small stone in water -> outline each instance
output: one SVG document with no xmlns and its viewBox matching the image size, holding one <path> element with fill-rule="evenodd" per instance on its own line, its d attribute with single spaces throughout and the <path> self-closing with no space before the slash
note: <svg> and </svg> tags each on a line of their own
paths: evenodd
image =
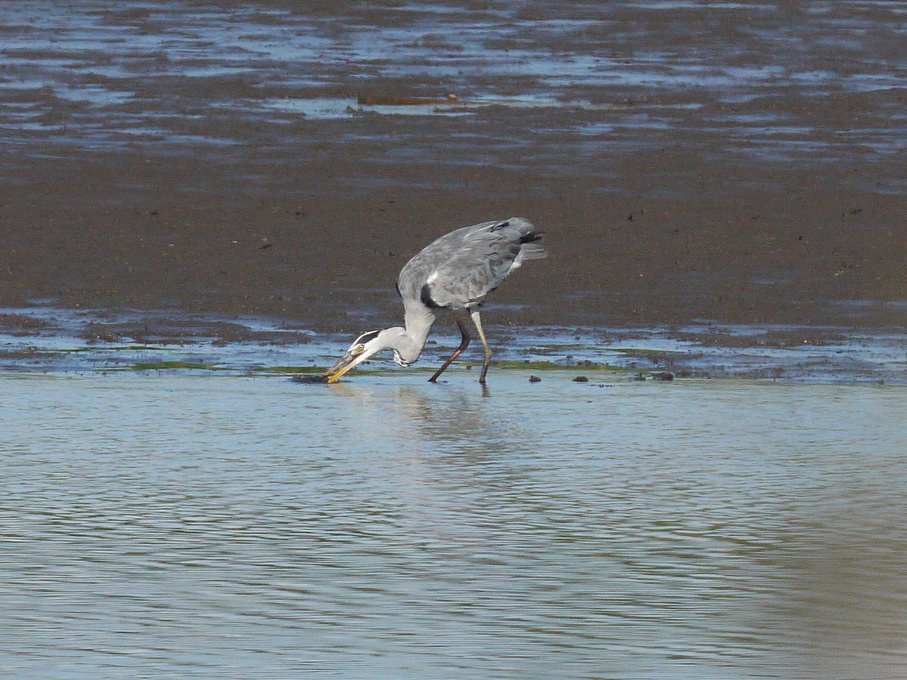
<svg viewBox="0 0 907 680">
<path fill-rule="evenodd" d="M 321 374 L 301 374 L 292 377 L 290 381 L 307 384 L 318 383 L 323 383 L 327 382 L 328 378 Z"/>
</svg>

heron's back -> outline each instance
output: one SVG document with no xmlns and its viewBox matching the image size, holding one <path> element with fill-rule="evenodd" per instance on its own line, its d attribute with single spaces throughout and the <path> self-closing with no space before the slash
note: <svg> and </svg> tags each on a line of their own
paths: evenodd
<svg viewBox="0 0 907 680">
<path fill-rule="evenodd" d="M 488 222 L 455 230 L 437 239 L 410 260 L 402 269 L 398 281 L 398 289 L 407 306 L 418 302 L 430 308 L 464 309 L 477 305 L 503 282 L 509 274 L 526 260 L 544 258 L 547 254 L 541 243 L 542 234 L 527 219 L 515 217 L 507 220 Z"/>
</svg>

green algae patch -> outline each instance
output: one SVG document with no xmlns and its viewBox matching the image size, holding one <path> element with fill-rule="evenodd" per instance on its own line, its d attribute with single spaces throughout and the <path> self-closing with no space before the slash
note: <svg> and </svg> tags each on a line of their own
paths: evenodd
<svg viewBox="0 0 907 680">
<path fill-rule="evenodd" d="M 490 365 L 490 372 L 497 369 L 505 370 L 550 371 L 577 371 L 628 372 L 634 369 L 603 363 L 582 362 L 570 365 L 547 361 L 529 361 L 509 360 L 493 361 Z M 468 364 L 473 368 L 481 368 L 481 363 Z"/>
<path fill-rule="evenodd" d="M 496 361 L 492 360 L 489 370 L 497 369 L 506 370 L 511 370 L 515 369 L 520 370 L 546 371 L 553 370 L 564 370 L 565 366 L 549 361 L 534 361 L 506 360 Z M 481 367 L 482 363 L 470 363 L 469 365 L 473 367 Z"/>
<path fill-rule="evenodd" d="M 268 367 L 261 367 L 255 370 L 259 372 L 278 374 L 311 374 L 322 373 L 327 369 L 315 366 L 307 366 L 303 367 L 299 366 L 272 366 Z"/>
<path fill-rule="evenodd" d="M 164 361 L 162 362 L 138 363 L 131 365 L 130 370 L 139 371 L 187 370 L 208 370 L 206 371 L 221 370 L 216 365 L 182 361 Z"/>
<path fill-rule="evenodd" d="M 671 356 L 682 356 L 689 353 L 674 350 L 652 349 L 622 348 L 609 348 L 609 351 L 614 352 L 629 357 L 636 357 L 648 359 L 654 363 L 658 363 Z"/>
</svg>

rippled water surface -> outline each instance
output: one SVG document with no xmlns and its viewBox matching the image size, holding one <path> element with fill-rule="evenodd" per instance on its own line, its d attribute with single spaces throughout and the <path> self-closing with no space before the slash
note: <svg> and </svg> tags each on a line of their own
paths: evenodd
<svg viewBox="0 0 907 680">
<path fill-rule="evenodd" d="M 907 398 L 903 386 L 794 384 L 725 380 L 572 382 L 573 372 L 552 370 L 535 384 L 521 371 L 495 371 L 486 396 L 467 372 L 454 373 L 446 385 L 428 385 L 420 374 L 362 375 L 334 386 L 293 384 L 284 378 L 150 374 L 6 374 L 0 378 L 0 651 L 0 673 L 5 677 L 297 677 L 480 678 L 577 677 L 616 678 L 894 678 L 907 676 L 907 501 Z"/>
</svg>

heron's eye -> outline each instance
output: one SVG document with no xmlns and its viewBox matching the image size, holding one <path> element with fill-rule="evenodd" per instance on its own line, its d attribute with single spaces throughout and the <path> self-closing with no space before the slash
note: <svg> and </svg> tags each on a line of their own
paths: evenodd
<svg viewBox="0 0 907 680">
<path fill-rule="evenodd" d="M 360 354 L 365 351 L 365 347 L 362 343 L 353 350 L 353 354 L 356 355 Z"/>
</svg>

